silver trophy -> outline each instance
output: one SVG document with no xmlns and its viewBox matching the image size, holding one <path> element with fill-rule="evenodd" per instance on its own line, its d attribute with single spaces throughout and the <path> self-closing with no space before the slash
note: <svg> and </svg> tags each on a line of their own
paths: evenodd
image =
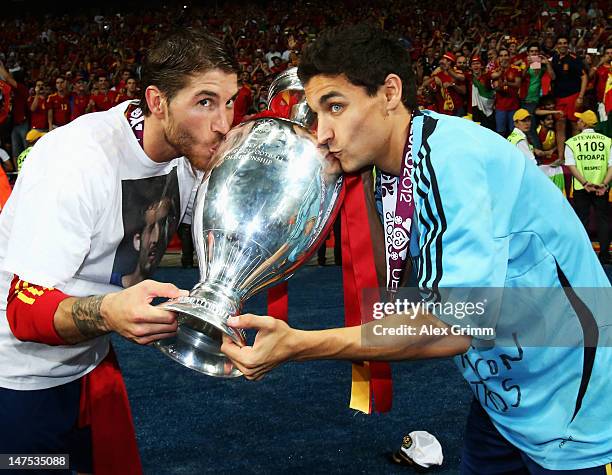
<svg viewBox="0 0 612 475">
<path fill-rule="evenodd" d="M 164 308 L 177 312 L 179 324 L 176 336 L 155 343 L 160 350 L 174 360 L 190 368 L 212 376 L 233 377 L 242 375 L 220 351 L 223 333 L 242 346 L 245 342 L 244 334 L 227 326 L 227 318 L 240 313 L 244 301 L 262 289 L 288 279 L 316 250 L 326 236 L 338 208 L 342 177 L 330 165 L 312 133 L 303 125 L 311 115 L 301 106 L 293 109 L 305 120 L 269 118 L 259 118 L 245 122 L 229 131 L 217 152 L 218 165 L 200 187 L 195 200 L 192 228 L 199 264 L 200 280 L 187 297 L 181 297 L 162 304 Z"/>
</svg>

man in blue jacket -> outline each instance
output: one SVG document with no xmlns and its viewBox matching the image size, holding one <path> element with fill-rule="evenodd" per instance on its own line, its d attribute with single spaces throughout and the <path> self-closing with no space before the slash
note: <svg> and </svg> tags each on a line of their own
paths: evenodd
<svg viewBox="0 0 612 475">
<path fill-rule="evenodd" d="M 512 473 L 551 474 L 564 469 L 583 474 L 612 474 L 611 377 L 610 284 L 574 211 L 550 180 L 503 138 L 469 121 L 417 109 L 412 68 L 406 51 L 394 40 L 366 26 L 354 26 L 326 31 L 305 51 L 298 70 L 310 107 L 318 114 L 318 142 L 329 151 L 327 158 L 347 173 L 377 170 L 376 200 L 367 200 L 377 223 L 369 222 L 374 246 L 379 250 L 377 268 L 386 269 L 384 279 L 389 296 L 399 296 L 410 272 L 415 273 L 422 305 L 357 327 L 302 332 L 268 316 L 243 315 L 230 320 L 232 326 L 259 330 L 253 346 L 238 347 L 228 339 L 221 348 L 248 378 L 258 380 L 274 367 L 288 360 L 335 359 L 358 360 L 396 360 L 452 356 L 476 396 L 468 419 L 461 471 L 466 474 Z M 482 322 L 441 306 L 455 303 L 463 288 L 474 306 L 474 295 L 490 299 Z M 402 336 L 389 331 L 413 327 Z M 494 334 L 472 331 L 492 329 Z"/>
</svg>

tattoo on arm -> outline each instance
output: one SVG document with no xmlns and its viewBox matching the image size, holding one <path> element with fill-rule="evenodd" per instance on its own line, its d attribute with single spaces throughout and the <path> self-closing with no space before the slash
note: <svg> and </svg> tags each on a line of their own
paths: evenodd
<svg viewBox="0 0 612 475">
<path fill-rule="evenodd" d="M 80 333 L 85 337 L 92 338 L 107 333 L 108 330 L 102 317 L 100 310 L 104 295 L 100 295 L 76 299 L 72 307 L 72 317 L 75 324 Z"/>
</svg>

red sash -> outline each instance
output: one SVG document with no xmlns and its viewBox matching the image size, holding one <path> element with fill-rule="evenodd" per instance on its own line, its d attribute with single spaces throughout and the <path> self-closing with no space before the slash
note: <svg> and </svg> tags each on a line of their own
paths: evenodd
<svg viewBox="0 0 612 475">
<path fill-rule="evenodd" d="M 379 287 L 375 266 L 374 256 L 366 205 L 363 181 L 359 175 L 345 175 L 345 193 L 342 211 L 342 225 L 341 229 L 345 317 L 345 326 L 355 326 L 367 322 L 362 320 L 361 308 L 372 308 L 372 302 L 364 302 L 363 288 L 375 289 Z M 392 382 L 390 365 L 385 362 L 374 361 L 370 362 L 353 363 L 353 379 L 351 407 L 370 414 L 373 409 L 377 412 L 388 412 L 392 405 Z M 373 297 L 370 292 L 368 297 Z"/>
<path fill-rule="evenodd" d="M 91 425 L 93 452 L 93 470 L 96 475 L 135 474 L 142 474 L 142 470 L 130 408 L 126 390 L 118 363 L 112 346 L 110 346 L 108 355 L 95 369 L 82 378 L 79 422 L 79 426 Z"/>
</svg>

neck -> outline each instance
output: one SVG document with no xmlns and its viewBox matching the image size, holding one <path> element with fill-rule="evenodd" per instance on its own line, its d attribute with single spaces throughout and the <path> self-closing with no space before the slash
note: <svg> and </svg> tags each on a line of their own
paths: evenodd
<svg viewBox="0 0 612 475">
<path fill-rule="evenodd" d="M 143 145 L 145 154 L 153 161 L 159 163 L 167 162 L 179 156 L 177 152 L 167 141 L 163 125 L 160 120 L 150 115 L 145 117 L 144 122 Z"/>
<path fill-rule="evenodd" d="M 374 161 L 375 166 L 386 173 L 395 176 L 399 176 L 404 156 L 404 149 L 410 130 L 413 114 L 402 107 L 402 111 L 395 116 L 389 116 L 393 123 L 388 143 L 386 148 L 379 158 Z"/>
</svg>

